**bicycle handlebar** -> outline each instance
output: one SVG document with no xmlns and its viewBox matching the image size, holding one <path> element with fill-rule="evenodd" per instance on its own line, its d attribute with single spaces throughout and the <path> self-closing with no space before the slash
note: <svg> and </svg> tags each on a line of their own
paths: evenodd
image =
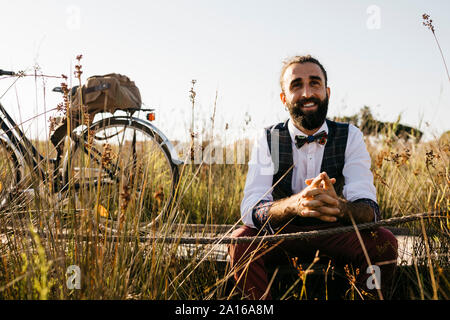
<svg viewBox="0 0 450 320">
<path fill-rule="evenodd" d="M 15 74 L 16 73 L 12 71 L 8 71 L 0 69 L 0 76 L 6 75 L 9 76 L 14 76 Z"/>
</svg>

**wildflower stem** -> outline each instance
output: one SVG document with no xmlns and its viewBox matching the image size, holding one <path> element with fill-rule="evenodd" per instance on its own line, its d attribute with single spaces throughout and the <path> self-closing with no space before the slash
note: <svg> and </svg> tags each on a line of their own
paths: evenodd
<svg viewBox="0 0 450 320">
<path fill-rule="evenodd" d="M 446 68 L 447 77 L 450 83 L 450 76 L 446 62 L 445 58 L 444 57 L 443 52 L 440 45 L 436 35 L 434 31 L 432 32 L 436 42 L 442 58 L 444 64 L 445 70 Z"/>
</svg>

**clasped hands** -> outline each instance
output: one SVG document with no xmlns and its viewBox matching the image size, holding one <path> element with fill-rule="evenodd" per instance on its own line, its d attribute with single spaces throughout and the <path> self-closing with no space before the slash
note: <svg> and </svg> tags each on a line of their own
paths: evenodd
<svg viewBox="0 0 450 320">
<path fill-rule="evenodd" d="M 328 222 L 335 222 L 338 218 L 342 218 L 345 214 L 342 211 L 341 201 L 337 195 L 333 185 L 337 180 L 334 178 L 330 179 L 326 172 L 321 172 L 316 178 L 304 180 L 308 186 L 301 192 L 295 195 L 296 207 L 296 213 L 303 217 L 313 217 Z"/>
</svg>

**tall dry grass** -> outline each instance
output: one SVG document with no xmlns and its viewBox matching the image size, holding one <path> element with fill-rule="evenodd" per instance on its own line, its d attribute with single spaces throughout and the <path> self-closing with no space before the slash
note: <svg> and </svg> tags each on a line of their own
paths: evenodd
<svg viewBox="0 0 450 320">
<path fill-rule="evenodd" d="M 127 206 L 123 207 L 120 215 L 122 238 L 103 225 L 94 206 L 81 212 L 70 206 L 60 206 L 61 199 L 53 193 L 53 186 L 42 182 L 36 173 L 29 169 L 25 171 L 27 186 L 33 193 L 15 195 L 14 200 L 0 209 L 0 299 L 230 299 L 226 286 L 231 274 L 229 270 L 206 256 L 199 246 L 186 247 L 177 242 L 167 244 L 145 241 L 135 219 L 139 213 L 138 197 L 129 197 Z M 396 140 L 390 135 L 375 144 L 367 141 L 372 160 L 372 168 L 379 204 L 384 218 L 421 212 L 438 211 L 445 217 L 439 220 L 427 220 L 406 225 L 412 231 L 418 231 L 418 237 L 412 241 L 412 264 L 399 274 L 393 289 L 392 298 L 415 299 L 448 299 L 450 294 L 449 273 L 450 142 L 447 138 L 418 143 Z M 240 219 L 240 205 L 248 166 L 236 162 L 224 165 L 204 163 L 184 166 L 177 191 L 178 196 L 164 223 L 147 230 L 146 234 L 179 238 L 184 235 L 187 223 L 198 223 L 206 226 L 214 224 L 233 224 Z M 81 273 L 81 289 L 69 289 L 67 269 L 73 265 L 79 266 Z M 307 296 L 304 278 L 297 282 L 300 288 L 290 287 L 279 295 L 284 298 L 302 298 Z M 0 158 L 2 181 L 12 173 Z M 211 132 L 203 141 L 214 137 L 214 123 Z M 44 149 L 51 150 L 50 143 L 44 143 Z M 74 202 L 69 193 L 69 203 Z M 132 196 L 133 186 L 128 191 Z M 250 145 L 245 141 L 247 151 Z M 222 146 L 225 150 L 231 146 Z"/>
<path fill-rule="evenodd" d="M 94 209 L 82 212 L 58 206 L 58 200 L 52 194 L 50 185 L 36 183 L 31 186 L 36 191 L 34 195 L 22 198 L 20 204 L 3 209 L 0 218 L 1 243 L 0 248 L 0 298 L 7 299 L 190 299 L 226 298 L 225 287 L 230 273 L 194 247 L 182 255 L 181 251 L 187 249 L 178 243 L 164 244 L 153 242 L 143 242 L 141 233 L 134 221 L 137 206 L 130 205 L 123 213 L 123 234 L 128 234 L 127 238 L 110 238 L 115 234 L 101 228 Z M 384 218 L 421 212 L 440 211 L 448 217 L 450 178 L 449 168 L 450 158 L 449 140 L 415 143 L 387 139 L 376 144 L 367 143 L 373 162 L 373 169 L 379 202 Z M 167 223 L 156 226 L 148 232 L 154 235 L 182 237 L 186 223 L 213 224 L 233 224 L 240 218 L 239 207 L 245 182 L 247 166 L 238 163 L 218 165 L 187 165 L 180 180 L 179 195 Z M 427 232 L 432 231 L 424 243 L 423 234 L 413 245 L 414 249 L 413 266 L 403 278 L 413 290 L 407 293 L 410 298 L 448 298 L 448 280 L 449 262 L 448 249 L 449 223 L 448 219 L 425 221 Z M 81 290 L 69 290 L 66 283 L 68 278 L 66 271 L 71 264 L 81 268 Z M 421 231 L 419 223 L 410 223 L 406 227 Z M 294 297 L 295 290 L 285 297 Z"/>
</svg>

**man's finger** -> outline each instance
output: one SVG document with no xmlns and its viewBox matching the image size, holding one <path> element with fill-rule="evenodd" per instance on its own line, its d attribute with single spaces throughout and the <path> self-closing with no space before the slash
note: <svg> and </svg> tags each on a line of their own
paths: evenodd
<svg viewBox="0 0 450 320">
<path fill-rule="evenodd" d="M 335 178 L 334 180 L 329 178 L 328 174 L 326 172 L 322 172 L 324 173 L 321 173 L 321 177 L 323 177 L 323 179 L 324 189 L 327 190 L 329 195 L 337 197 L 336 190 L 335 191 L 333 184 L 336 182 Z"/>
<path fill-rule="evenodd" d="M 337 217 L 332 215 L 327 215 L 322 213 L 318 211 L 312 210 L 305 210 L 300 213 L 300 214 L 302 217 L 309 218 L 314 217 L 312 218 L 317 218 L 323 221 L 328 222 L 333 222 L 337 221 Z"/>
<path fill-rule="evenodd" d="M 336 207 L 339 205 L 339 200 L 332 196 L 328 194 L 324 193 L 325 194 L 320 194 L 314 197 L 314 200 L 317 200 L 331 206 Z"/>
<path fill-rule="evenodd" d="M 321 213 L 317 211 L 313 210 L 304 210 L 299 214 L 303 217 L 317 217 L 321 216 Z"/>
<path fill-rule="evenodd" d="M 336 222 L 337 220 L 337 218 L 333 216 L 321 215 L 322 216 L 318 216 L 317 218 L 323 221 L 328 222 Z"/>
<path fill-rule="evenodd" d="M 315 178 L 313 180 L 310 185 L 312 187 L 319 187 L 321 182 L 322 182 L 323 179 L 321 175 L 320 175 Z"/>
<path fill-rule="evenodd" d="M 312 200 L 308 200 L 302 201 L 301 206 L 307 208 L 311 208 L 313 209 L 324 206 L 325 204 L 325 203 L 319 200 L 315 200 L 316 199 Z"/>
<path fill-rule="evenodd" d="M 318 196 L 320 194 L 324 194 L 325 192 L 323 188 L 314 188 L 316 189 L 311 189 L 306 191 L 303 195 L 303 197 L 308 198 L 312 198 Z"/>
<path fill-rule="evenodd" d="M 322 213 L 324 215 L 336 216 L 340 216 L 341 214 L 341 212 L 339 208 L 335 207 L 332 207 L 322 206 L 315 209 L 315 210 Z"/>
<path fill-rule="evenodd" d="M 329 189 L 333 187 L 333 184 L 331 180 L 326 172 L 322 172 L 324 173 L 321 173 L 321 178 L 322 176 L 325 185 L 325 189 Z"/>
</svg>

